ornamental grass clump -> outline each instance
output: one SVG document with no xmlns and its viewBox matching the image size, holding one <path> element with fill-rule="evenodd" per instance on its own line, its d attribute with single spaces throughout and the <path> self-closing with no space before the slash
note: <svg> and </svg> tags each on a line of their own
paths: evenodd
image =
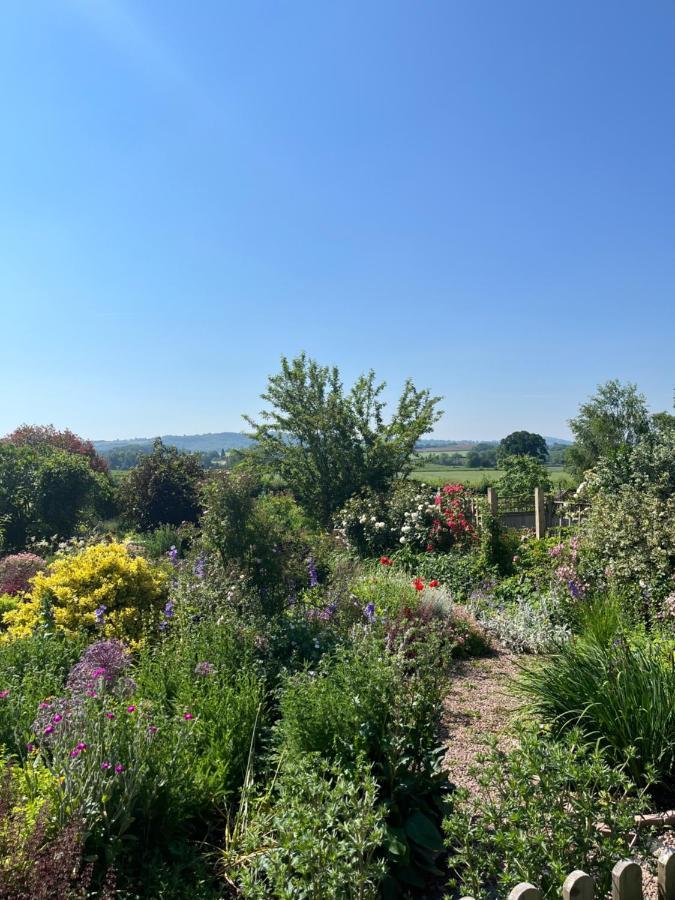
<svg viewBox="0 0 675 900">
<path fill-rule="evenodd" d="M 643 783 L 656 780 L 671 787 L 675 781 L 675 703 L 675 663 L 672 640 L 659 638 L 617 623 L 617 617 L 604 611 L 606 601 L 595 604 L 588 614 L 583 632 L 562 646 L 550 657 L 526 670 L 519 680 L 519 686 L 534 714 L 561 733 L 574 724 L 590 739 L 598 740 L 613 763 L 627 766 L 633 777 Z"/>
<path fill-rule="evenodd" d="M 132 556 L 126 546 L 118 543 L 92 545 L 75 555 L 56 560 L 46 572 L 37 574 L 32 580 L 29 600 L 4 615 L 7 630 L 5 641 L 29 636 L 38 626 L 52 627 L 73 637 L 86 633 L 138 643 L 142 641 L 147 627 L 157 620 L 166 599 L 169 577 L 163 569 L 153 566 L 145 558 Z"/>
</svg>

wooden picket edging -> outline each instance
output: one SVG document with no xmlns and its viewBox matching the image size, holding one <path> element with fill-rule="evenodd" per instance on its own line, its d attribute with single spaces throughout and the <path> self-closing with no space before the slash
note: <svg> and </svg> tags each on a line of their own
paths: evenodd
<svg viewBox="0 0 675 900">
<path fill-rule="evenodd" d="M 612 871 L 612 900 L 643 900 L 642 880 L 642 868 L 637 862 L 630 860 L 622 860 L 615 865 Z M 657 863 L 658 900 L 675 900 L 675 850 L 665 850 L 659 854 Z M 576 870 L 567 877 L 562 887 L 562 900 L 594 900 L 594 883 L 592 877 L 580 870 Z M 508 895 L 508 900 L 542 900 L 542 893 L 537 887 L 527 882 L 523 882 L 514 887 Z M 460 900 L 474 900 L 469 897 L 465 897 Z"/>
</svg>

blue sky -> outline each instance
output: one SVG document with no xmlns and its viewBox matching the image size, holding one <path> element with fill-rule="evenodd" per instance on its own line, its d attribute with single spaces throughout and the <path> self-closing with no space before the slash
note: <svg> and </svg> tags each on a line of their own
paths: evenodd
<svg viewBox="0 0 675 900">
<path fill-rule="evenodd" d="M 567 435 L 566 421 L 599 382 L 615 377 L 637 382 L 655 409 L 670 407 L 675 377 L 675 5 L 670 3 L 411 0 L 317 2 L 141 0 L 23 0 L 5 5 L 0 33 L 0 385 L 0 434 L 25 421 L 67 426 L 92 439 L 242 429 L 241 413 L 259 410 L 258 395 L 283 354 L 307 353 L 340 366 L 347 380 L 372 366 L 395 395 L 407 375 L 445 397 L 439 436 L 489 438 L 520 428 Z"/>
</svg>

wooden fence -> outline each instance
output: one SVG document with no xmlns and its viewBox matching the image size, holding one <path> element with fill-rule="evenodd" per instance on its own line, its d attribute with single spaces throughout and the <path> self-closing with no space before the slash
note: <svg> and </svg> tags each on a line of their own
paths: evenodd
<svg viewBox="0 0 675 900">
<path fill-rule="evenodd" d="M 643 900 L 642 869 L 638 862 L 630 860 L 624 860 L 617 863 L 612 871 L 612 900 Z M 675 900 L 675 850 L 664 850 L 659 854 L 657 862 L 657 880 L 658 900 Z M 593 878 L 580 869 L 569 874 L 562 887 L 562 900 L 593 900 L 595 890 Z M 541 900 L 543 894 L 537 887 L 529 883 L 523 882 L 512 889 L 508 896 L 508 900 Z M 461 900 L 474 900 L 466 897 Z"/>
<path fill-rule="evenodd" d="M 499 497 L 495 488 L 489 487 L 487 491 L 487 506 L 491 514 L 506 528 L 529 528 L 534 530 L 537 537 L 544 537 L 549 529 L 578 525 L 583 518 L 587 505 L 573 498 L 547 496 L 542 488 L 536 488 L 532 494 L 520 497 Z M 480 506 L 476 503 L 473 513 L 476 518 L 480 518 Z"/>
</svg>

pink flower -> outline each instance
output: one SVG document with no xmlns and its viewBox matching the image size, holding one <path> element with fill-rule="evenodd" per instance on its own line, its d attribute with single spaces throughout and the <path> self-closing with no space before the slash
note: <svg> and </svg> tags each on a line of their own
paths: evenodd
<svg viewBox="0 0 675 900">
<path fill-rule="evenodd" d="M 127 707 L 127 712 L 131 714 L 135 712 L 136 711 L 136 707 L 135 705 L 131 705 Z"/>
<path fill-rule="evenodd" d="M 56 714 L 53 718 L 53 722 L 56 724 L 57 724 L 62 721 L 62 717 L 60 714 Z"/>
<path fill-rule="evenodd" d="M 43 729 L 43 734 L 48 735 L 52 734 L 54 730 L 54 729 L 53 725 L 49 725 Z"/>
<path fill-rule="evenodd" d="M 188 712 L 187 711 L 184 715 L 183 713 L 183 719 L 186 720 L 192 720 L 194 717 L 192 713 Z"/>
<path fill-rule="evenodd" d="M 158 729 L 156 725 L 149 725 L 148 730 L 149 734 L 153 735 L 157 733 Z"/>
<path fill-rule="evenodd" d="M 119 774 L 123 772 L 125 767 L 120 763 L 119 763 L 115 765 L 114 770 L 116 774 Z"/>
<path fill-rule="evenodd" d="M 9 696 L 10 692 L 9 690 L 2 690 L 4 691 L 0 691 L 0 699 L 5 699 Z"/>
<path fill-rule="evenodd" d="M 115 714 L 111 712 L 106 712 L 105 715 L 106 718 L 111 719 L 111 720 L 115 718 Z"/>
<path fill-rule="evenodd" d="M 105 761 L 101 763 L 101 769 L 105 771 L 111 768 L 111 763 L 107 761 Z"/>
</svg>

